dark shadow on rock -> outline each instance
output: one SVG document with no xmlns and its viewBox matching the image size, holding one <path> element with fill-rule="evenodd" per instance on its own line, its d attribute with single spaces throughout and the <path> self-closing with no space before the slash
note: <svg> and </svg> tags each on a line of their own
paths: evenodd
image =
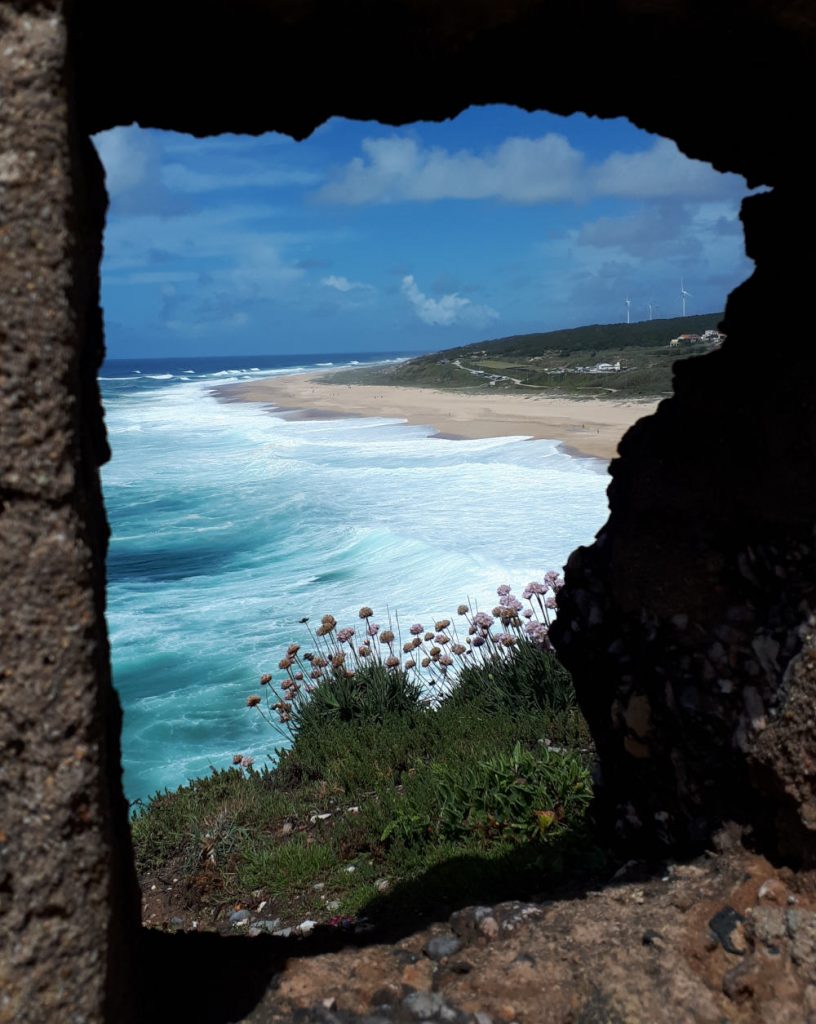
<svg viewBox="0 0 816 1024">
<path fill-rule="evenodd" d="M 499 858 L 470 855 L 449 859 L 369 902 L 355 922 L 344 920 L 340 927 L 318 926 L 308 938 L 225 936 L 209 933 L 171 933 L 148 929 L 141 929 L 140 963 L 142 1002 L 139 1019 L 147 1024 L 174 1024 L 188 1020 L 201 1024 L 227 1024 L 247 1017 L 271 988 L 289 959 L 305 959 L 351 947 L 361 948 L 376 943 L 394 943 L 437 922 L 446 922 L 455 911 L 474 904 L 490 905 L 512 901 L 539 903 L 583 898 L 589 890 L 635 881 L 646 882 L 666 873 L 665 863 L 613 862 L 589 840 L 578 844 L 573 837 L 546 847 L 533 844 L 521 846 Z"/>
<path fill-rule="evenodd" d="M 272 936 L 226 938 L 212 933 L 170 933 L 143 928 L 140 935 L 139 964 L 141 1003 L 137 1020 L 146 1024 L 177 1024 L 188 1021 L 198 1024 L 227 1024 L 247 1016 L 275 981 L 275 977 L 285 963 L 292 944 Z"/>
</svg>

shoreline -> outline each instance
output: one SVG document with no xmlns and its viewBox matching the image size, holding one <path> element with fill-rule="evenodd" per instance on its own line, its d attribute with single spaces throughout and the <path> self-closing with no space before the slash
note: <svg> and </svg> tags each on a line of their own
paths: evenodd
<svg viewBox="0 0 816 1024">
<path fill-rule="evenodd" d="M 247 402 L 266 405 L 270 414 L 293 420 L 325 420 L 356 417 L 395 418 L 412 425 L 432 427 L 440 439 L 463 440 L 495 437 L 519 437 L 557 441 L 566 455 L 608 461 L 616 457 L 618 443 L 631 425 L 644 416 L 654 413 L 657 401 L 616 401 L 612 399 L 575 399 L 513 393 L 466 393 L 428 388 L 412 388 L 390 385 L 343 384 L 341 379 L 330 380 L 333 371 L 321 370 L 276 377 L 268 380 L 226 384 L 213 387 L 210 393 L 221 402 Z"/>
</svg>

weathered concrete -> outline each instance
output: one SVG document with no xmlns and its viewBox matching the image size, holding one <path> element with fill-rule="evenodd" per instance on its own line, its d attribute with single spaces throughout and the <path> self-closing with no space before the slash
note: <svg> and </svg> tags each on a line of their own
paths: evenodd
<svg viewBox="0 0 816 1024">
<path fill-rule="evenodd" d="M 120 779 L 118 706 L 111 689 L 103 614 L 106 530 L 96 466 L 106 456 L 94 375 L 101 352 L 97 270 L 104 205 L 100 171 L 89 143 L 80 139 L 73 126 L 62 3 L 0 4 L 0 282 L 0 688 L 0 1022 L 128 1020 L 118 996 L 127 997 L 128 932 L 137 922 L 138 907 Z"/>
</svg>

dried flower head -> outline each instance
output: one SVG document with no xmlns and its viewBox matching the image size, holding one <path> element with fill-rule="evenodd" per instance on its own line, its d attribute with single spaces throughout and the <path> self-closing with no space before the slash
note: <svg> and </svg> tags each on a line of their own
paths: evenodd
<svg viewBox="0 0 816 1024">
<path fill-rule="evenodd" d="M 265 673 L 260 678 L 260 685 L 266 685 L 271 682 L 272 678 L 271 674 Z"/>
<path fill-rule="evenodd" d="M 450 626 L 450 619 L 444 619 L 435 623 L 435 628 L 438 633 L 446 629 Z"/>
<path fill-rule="evenodd" d="M 364 606 L 360 608 L 358 615 L 362 619 L 367 619 L 373 616 L 374 612 L 369 606 Z"/>
<path fill-rule="evenodd" d="M 434 639 L 434 634 L 429 631 L 424 633 L 424 640 L 426 641 L 430 641 Z"/>
<path fill-rule="evenodd" d="M 395 637 L 394 633 L 390 630 L 384 630 L 380 637 L 380 642 L 386 644 L 390 644 L 394 641 Z"/>
<path fill-rule="evenodd" d="M 332 656 L 331 661 L 332 667 L 336 669 L 341 667 L 345 661 L 345 654 L 342 652 L 338 652 Z"/>
<path fill-rule="evenodd" d="M 367 631 L 368 635 L 372 637 L 377 635 L 380 629 L 379 624 L 373 623 L 368 626 Z"/>
<path fill-rule="evenodd" d="M 316 680 L 321 679 L 322 675 L 322 671 L 316 668 L 311 671 L 310 676 L 311 678 Z"/>
<path fill-rule="evenodd" d="M 371 653 L 371 649 L 368 645 L 363 645 L 359 647 L 358 652 L 359 656 L 364 658 L 368 657 Z"/>
<path fill-rule="evenodd" d="M 431 663 L 431 659 L 428 657 L 424 657 L 421 662 L 421 667 L 425 668 L 429 667 Z"/>
<path fill-rule="evenodd" d="M 402 649 L 404 653 L 409 654 L 413 649 L 413 642 L 407 642 L 402 645 Z"/>
<path fill-rule="evenodd" d="M 416 667 L 416 661 L 410 658 L 405 661 L 405 669 L 412 669 Z"/>
<path fill-rule="evenodd" d="M 486 641 L 483 636 L 479 635 L 473 637 L 471 642 L 474 647 L 480 647 L 484 645 Z"/>
<path fill-rule="evenodd" d="M 232 761 L 233 765 L 240 765 L 243 758 L 243 754 L 234 754 L 232 757 Z"/>
<path fill-rule="evenodd" d="M 262 699 L 260 695 L 252 695 L 247 698 L 246 702 L 246 706 L 250 707 L 254 707 L 260 704 Z"/>
<path fill-rule="evenodd" d="M 422 646 L 422 642 L 421 638 L 417 636 L 413 640 L 411 644 L 412 649 L 416 649 Z"/>
<path fill-rule="evenodd" d="M 299 671 L 294 673 L 294 679 L 299 681 L 303 680 L 304 677 L 302 672 Z"/>
<path fill-rule="evenodd" d="M 320 637 L 327 635 L 331 630 L 324 625 L 320 625 L 315 631 L 316 635 Z"/>
<path fill-rule="evenodd" d="M 432 658 L 436 658 L 442 653 L 441 649 L 437 646 L 432 646 L 429 652 Z"/>
<path fill-rule="evenodd" d="M 443 654 L 439 659 L 439 664 L 445 668 L 453 665 L 453 660 L 448 654 Z"/>
<path fill-rule="evenodd" d="M 400 661 L 398 657 L 391 655 L 386 659 L 385 664 L 389 669 L 397 668 L 400 664 Z"/>
<path fill-rule="evenodd" d="M 321 623 L 332 628 L 336 625 L 336 620 L 334 616 L 330 614 L 324 614 L 321 619 Z"/>
<path fill-rule="evenodd" d="M 444 646 L 446 644 L 450 642 L 450 638 L 446 634 L 442 633 L 438 633 L 435 637 L 435 642 Z"/>
<path fill-rule="evenodd" d="M 467 649 L 464 645 L 457 643 L 452 648 L 453 653 L 457 655 L 461 655 L 465 653 Z"/>
<path fill-rule="evenodd" d="M 243 768 L 248 769 L 252 768 L 254 763 L 254 759 L 250 756 L 246 756 L 241 759 L 240 763 Z"/>
<path fill-rule="evenodd" d="M 494 623 L 494 617 L 486 612 L 479 612 L 472 618 L 475 625 L 483 629 L 489 629 Z"/>
<path fill-rule="evenodd" d="M 466 604 L 460 604 L 457 609 L 457 613 L 460 615 L 466 615 L 469 610 L 469 606 Z"/>
<path fill-rule="evenodd" d="M 282 670 L 288 670 L 293 664 L 293 660 L 289 657 L 282 659 L 279 663 L 279 668 Z"/>
<path fill-rule="evenodd" d="M 340 643 L 345 643 L 351 641 L 355 634 L 355 630 L 350 627 L 346 627 L 338 631 L 337 638 Z"/>
<path fill-rule="evenodd" d="M 425 628 L 420 624 L 415 624 L 410 627 L 409 631 L 413 636 L 418 636 L 422 634 Z"/>
</svg>

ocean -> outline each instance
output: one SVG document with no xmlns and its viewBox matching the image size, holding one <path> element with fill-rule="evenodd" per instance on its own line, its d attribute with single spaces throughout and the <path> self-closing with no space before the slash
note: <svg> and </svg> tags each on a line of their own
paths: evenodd
<svg viewBox="0 0 816 1024">
<path fill-rule="evenodd" d="M 591 540 L 606 518 L 607 476 L 602 462 L 570 457 L 555 442 L 514 438 L 448 440 L 434 437 L 434 427 L 409 426 L 391 417 L 296 421 L 276 417 L 259 405 L 220 402 L 210 394 L 212 386 L 323 367 L 401 358 L 397 353 L 342 355 L 109 360 L 99 372 L 113 457 L 101 473 L 112 534 L 108 559 L 107 619 L 111 639 L 114 682 L 124 707 L 123 754 L 125 793 L 132 802 L 229 765 L 234 754 L 252 755 L 260 766 L 282 741 L 245 703 L 264 671 L 279 675 L 277 664 L 290 642 L 309 642 L 300 618 L 334 614 L 340 626 L 357 624 L 358 607 L 369 604 L 381 624 L 397 614 L 403 624 L 451 615 L 468 598 L 486 609 L 496 604 L 496 586 L 506 582 L 519 589 L 551 568 L 560 569 L 572 549 Z"/>
</svg>

